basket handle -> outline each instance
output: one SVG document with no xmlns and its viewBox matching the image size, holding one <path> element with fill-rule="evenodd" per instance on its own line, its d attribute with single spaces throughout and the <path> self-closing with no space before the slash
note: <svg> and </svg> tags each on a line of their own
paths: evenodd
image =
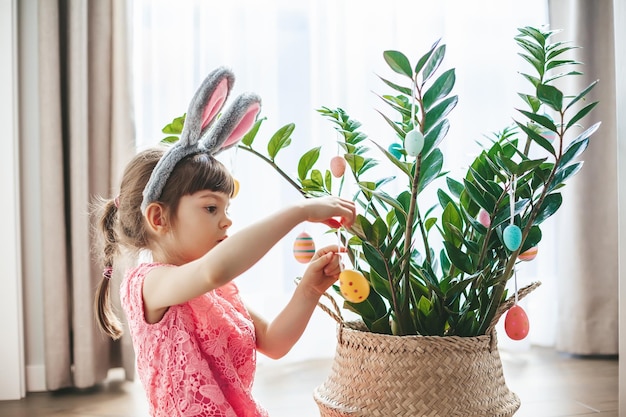
<svg viewBox="0 0 626 417">
<path fill-rule="evenodd" d="M 515 295 L 512 295 L 499 306 L 489 326 L 486 331 L 486 334 L 490 334 L 497 324 L 502 315 L 512 307 L 515 303 Z M 541 282 L 537 281 L 522 288 L 518 291 L 518 301 L 525 297 L 527 295 L 541 285 Z"/>
<path fill-rule="evenodd" d="M 326 292 L 322 295 L 329 299 L 334 310 L 334 311 L 322 302 L 321 299 L 318 301 L 317 305 L 340 325 L 344 325 L 344 320 L 339 307 L 337 303 L 333 297 Z"/>
</svg>

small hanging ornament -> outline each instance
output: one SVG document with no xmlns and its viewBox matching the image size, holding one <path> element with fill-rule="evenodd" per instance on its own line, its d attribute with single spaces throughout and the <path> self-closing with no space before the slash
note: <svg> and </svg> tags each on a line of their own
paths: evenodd
<svg viewBox="0 0 626 417">
<path fill-rule="evenodd" d="M 413 129 L 406 134 L 404 142 L 404 146 L 407 154 L 410 156 L 414 157 L 418 156 L 421 152 L 423 148 L 424 144 L 424 137 L 422 133 L 417 129 Z"/>
<path fill-rule="evenodd" d="M 504 326 L 508 337 L 517 341 L 524 339 L 528 334 L 530 329 L 528 316 L 522 307 L 516 304 L 507 311 Z"/>
<path fill-rule="evenodd" d="M 506 247 L 511 251 L 516 251 L 520 246 L 522 242 L 522 234 L 521 230 L 518 226 L 514 224 L 515 208 L 516 179 L 515 174 L 512 178 L 510 193 L 510 224 L 506 226 L 504 230 L 502 235 L 503 241 Z"/>
<path fill-rule="evenodd" d="M 357 270 L 344 270 L 342 264 L 340 263 L 341 271 L 339 275 L 339 286 L 342 296 L 348 301 L 354 303 L 359 303 L 364 301 L 368 298 L 370 291 L 370 284 L 361 272 Z M 341 247 L 341 237 L 340 230 L 338 227 L 337 232 L 338 247 Z M 358 255 L 354 257 L 358 260 Z"/>
<path fill-rule="evenodd" d="M 518 259 L 522 261 L 530 261 L 534 260 L 537 255 L 538 251 L 538 248 L 539 247 L 535 246 L 530 248 L 522 253 L 518 255 Z"/>
<path fill-rule="evenodd" d="M 388 152 L 393 155 L 396 159 L 400 159 L 401 158 L 403 154 L 402 149 L 403 149 L 401 144 L 397 143 L 393 142 L 395 143 L 390 144 L 388 148 Z"/>
<path fill-rule="evenodd" d="M 311 260 L 315 253 L 315 244 L 313 239 L 308 233 L 303 231 L 296 238 L 293 247 L 293 254 L 295 259 L 299 262 L 305 264 Z"/>
<path fill-rule="evenodd" d="M 491 224 L 491 219 L 489 214 L 485 209 L 481 208 L 479 211 L 478 216 L 478 220 L 485 228 L 489 228 Z"/>
<path fill-rule="evenodd" d="M 239 181 L 235 178 L 233 178 L 234 184 L 234 189 L 231 198 L 235 198 L 238 194 L 240 189 L 240 185 Z"/>
<path fill-rule="evenodd" d="M 330 170 L 333 176 L 337 178 L 339 178 L 343 176 L 345 172 L 346 166 L 346 161 L 342 156 L 338 155 L 332 158 L 330 162 Z"/>
<path fill-rule="evenodd" d="M 230 198 L 232 199 L 236 197 L 238 194 L 240 190 L 240 185 L 239 181 L 235 178 L 235 170 L 238 148 L 238 146 L 235 146 L 230 154 L 230 171 L 233 178 L 234 187 L 233 192 Z"/>
<path fill-rule="evenodd" d="M 342 270 L 339 276 L 340 288 L 341 293 L 344 297 L 347 300 L 354 303 L 359 303 L 365 301 L 369 295 L 370 291 L 370 287 L 369 283 L 361 272 L 354 270 Z"/>
</svg>

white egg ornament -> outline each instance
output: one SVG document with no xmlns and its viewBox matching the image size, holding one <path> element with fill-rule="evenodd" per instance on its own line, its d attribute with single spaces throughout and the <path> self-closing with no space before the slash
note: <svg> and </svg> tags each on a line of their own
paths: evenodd
<svg viewBox="0 0 626 417">
<path fill-rule="evenodd" d="M 415 157 L 419 155 L 423 149 L 424 143 L 424 137 L 422 133 L 417 129 L 413 129 L 406 134 L 404 141 L 404 146 L 405 150 L 409 156 Z"/>
<path fill-rule="evenodd" d="M 522 261 L 530 261 L 534 260 L 537 255 L 538 251 L 538 248 L 539 247 L 535 246 L 530 248 L 522 253 L 518 255 L 518 259 Z"/>
<path fill-rule="evenodd" d="M 370 291 L 370 287 L 369 283 L 363 275 L 363 274 L 358 271 L 352 270 L 344 270 L 339 274 L 340 289 L 341 293 L 346 300 L 355 303 L 359 303 L 365 301 L 369 295 Z"/>
<path fill-rule="evenodd" d="M 293 247 L 293 254 L 295 259 L 299 262 L 304 264 L 310 262 L 315 253 L 315 244 L 312 237 L 306 232 L 301 232 L 296 238 Z"/>
<path fill-rule="evenodd" d="M 346 163 L 345 159 L 341 156 L 337 155 L 332 158 L 330 162 L 330 170 L 333 176 L 337 178 L 339 178 L 343 176 L 345 172 L 346 167 Z"/>
<path fill-rule="evenodd" d="M 504 327 L 508 337 L 514 340 L 522 340 L 529 334 L 529 322 L 527 314 L 522 307 L 516 304 L 508 310 L 505 319 Z"/>
<path fill-rule="evenodd" d="M 514 251 L 518 249 L 521 244 L 522 237 L 522 233 L 520 228 L 517 225 L 511 224 L 504 229 L 502 237 L 503 237 L 503 241 L 505 245 L 510 251 Z"/>
</svg>

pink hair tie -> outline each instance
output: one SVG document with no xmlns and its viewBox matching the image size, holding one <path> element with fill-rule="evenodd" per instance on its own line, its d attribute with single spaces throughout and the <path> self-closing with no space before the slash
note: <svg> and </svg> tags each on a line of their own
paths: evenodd
<svg viewBox="0 0 626 417">
<path fill-rule="evenodd" d="M 113 270 L 111 266 L 104 268 L 103 273 L 102 272 L 103 277 L 109 280 L 111 279 L 112 274 Z"/>
</svg>

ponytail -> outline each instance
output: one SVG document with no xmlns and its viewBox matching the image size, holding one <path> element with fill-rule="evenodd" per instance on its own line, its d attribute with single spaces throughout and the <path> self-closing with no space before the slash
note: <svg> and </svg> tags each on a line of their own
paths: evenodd
<svg viewBox="0 0 626 417">
<path fill-rule="evenodd" d="M 117 200 L 103 201 L 103 212 L 99 224 L 99 228 L 104 238 L 104 265 L 103 276 L 96 290 L 96 294 L 94 302 L 94 309 L 98 324 L 102 331 L 116 341 L 123 335 L 121 323 L 114 311 L 111 305 L 110 288 L 110 284 L 113 268 L 114 258 L 118 251 L 118 242 L 114 227 L 117 213 Z"/>
</svg>

